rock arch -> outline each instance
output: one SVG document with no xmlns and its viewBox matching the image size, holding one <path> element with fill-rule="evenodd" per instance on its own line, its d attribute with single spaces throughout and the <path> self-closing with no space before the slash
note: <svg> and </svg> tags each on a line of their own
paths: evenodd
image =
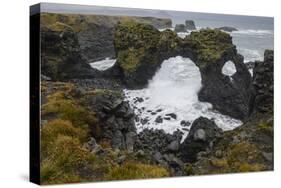
<svg viewBox="0 0 281 188">
<path fill-rule="evenodd" d="M 183 39 L 179 38 L 175 32 L 168 30 L 161 32 L 156 29 L 152 26 L 133 22 L 126 22 L 118 25 L 115 30 L 115 36 L 114 43 L 117 60 L 116 64 L 109 72 L 116 74 L 121 77 L 126 86 L 133 89 L 142 88 L 146 86 L 148 82 L 153 76 L 164 60 L 179 55 L 191 59 L 199 67 L 202 78 L 202 88 L 199 93 L 199 99 L 202 101 L 210 102 L 214 108 L 224 114 L 229 115 L 235 118 L 243 120 L 248 114 L 248 107 L 249 89 L 251 77 L 246 67 L 243 62 L 243 56 L 237 53 L 236 46 L 232 44 L 232 39 L 230 35 L 216 29 L 205 29 L 197 32 L 193 32 L 188 36 Z M 220 72 L 226 61 L 232 61 L 235 65 L 236 69 L 236 73 L 232 76 L 233 82 Z"/>
</svg>

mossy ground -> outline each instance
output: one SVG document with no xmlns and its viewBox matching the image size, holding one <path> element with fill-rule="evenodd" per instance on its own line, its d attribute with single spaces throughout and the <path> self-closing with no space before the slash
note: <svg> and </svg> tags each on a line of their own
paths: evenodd
<svg viewBox="0 0 281 188">
<path fill-rule="evenodd" d="M 210 174 L 227 173 L 248 172 L 265 171 L 273 169 L 273 158 L 270 159 L 270 157 L 266 158 L 264 154 L 267 153 L 271 155 L 273 152 L 273 125 L 271 121 L 272 117 L 271 115 L 263 115 L 258 115 L 251 119 L 240 127 L 232 131 L 225 132 L 223 137 L 219 139 L 214 143 L 214 147 L 211 152 L 206 155 L 206 157 L 201 158 L 198 162 L 192 165 L 192 174 Z M 219 155 L 216 153 L 220 153 Z"/>
<path fill-rule="evenodd" d="M 42 111 L 41 110 L 43 122 L 41 129 L 41 184 L 56 184 L 67 183 L 88 182 L 127 179 L 152 178 L 166 177 L 170 174 L 167 169 L 152 164 L 148 161 L 141 160 L 142 162 L 138 161 L 135 156 L 125 151 L 114 151 L 106 141 L 100 139 L 99 143 L 106 152 L 103 156 L 93 153 L 84 146 L 84 143 L 89 140 L 89 125 L 95 125 L 100 126 L 97 118 L 95 112 L 88 109 L 82 101 L 83 96 L 79 95 L 74 84 L 59 82 L 42 82 L 41 92 L 43 100 Z M 99 95 L 113 91 L 101 90 L 94 90 L 87 93 L 89 95 Z M 125 161 L 121 164 L 117 163 L 119 155 L 126 155 Z"/>
</svg>

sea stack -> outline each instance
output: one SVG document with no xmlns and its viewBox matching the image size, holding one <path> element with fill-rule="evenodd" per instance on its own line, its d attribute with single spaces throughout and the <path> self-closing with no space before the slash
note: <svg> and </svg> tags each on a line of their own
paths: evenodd
<svg viewBox="0 0 281 188">
<path fill-rule="evenodd" d="M 196 30 L 196 28 L 195 24 L 193 20 L 186 20 L 185 22 L 185 26 L 187 30 Z"/>
</svg>

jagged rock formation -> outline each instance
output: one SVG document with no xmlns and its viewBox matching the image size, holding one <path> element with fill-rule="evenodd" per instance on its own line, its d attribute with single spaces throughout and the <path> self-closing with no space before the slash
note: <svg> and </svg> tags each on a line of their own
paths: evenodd
<svg viewBox="0 0 281 188">
<path fill-rule="evenodd" d="M 42 26 L 41 29 L 41 73 L 46 76 L 50 77 L 51 79 L 58 80 L 78 77 L 83 78 L 90 77 L 94 77 L 98 75 L 98 71 L 96 71 L 90 67 L 87 61 L 82 57 L 78 40 L 77 36 L 73 30 L 73 28 L 65 24 L 57 22 L 57 23 L 47 26 Z"/>
<path fill-rule="evenodd" d="M 272 50 L 266 50 L 264 53 L 264 61 L 255 62 L 255 66 L 253 70 L 253 82 L 252 87 L 253 85 L 252 91 L 250 105 L 251 110 L 250 113 L 272 113 L 273 111 L 273 96 L 274 90 L 273 92 L 274 87 L 273 80 L 273 69 L 274 55 Z"/>
<path fill-rule="evenodd" d="M 121 91 L 97 90 L 89 94 L 85 93 L 84 100 L 83 102 L 86 103 L 90 110 L 95 112 L 99 118 L 99 123 L 104 125 L 100 127 L 100 130 L 97 130 L 96 127 L 89 127 L 92 128 L 92 133 L 95 138 L 101 139 L 106 142 L 115 149 L 116 148 L 121 149 L 125 149 L 132 152 L 133 151 L 136 134 L 136 129 L 134 121 L 134 113 L 127 102 L 124 101 L 124 97 Z M 99 134 L 97 135 L 97 131 Z"/>
</svg>

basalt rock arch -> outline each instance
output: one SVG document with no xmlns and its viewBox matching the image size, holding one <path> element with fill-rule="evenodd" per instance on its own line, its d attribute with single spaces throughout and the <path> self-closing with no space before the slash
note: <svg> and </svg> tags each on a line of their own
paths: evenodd
<svg viewBox="0 0 281 188">
<path fill-rule="evenodd" d="M 210 102 L 214 108 L 222 113 L 242 120 L 247 117 L 248 112 L 249 89 L 251 81 L 251 77 L 246 67 L 243 62 L 243 56 L 237 53 L 236 47 L 232 42 L 232 37 L 228 34 L 217 29 L 205 29 L 192 33 L 183 39 L 179 38 L 175 32 L 168 30 L 161 32 L 154 28 L 153 26 L 134 22 L 124 22 L 116 26 L 115 32 L 114 43 L 117 60 L 116 64 L 108 71 L 120 77 L 128 88 L 137 89 L 145 87 L 165 59 L 179 55 L 190 59 L 199 67 L 202 78 L 202 87 L 198 96 L 201 101 Z M 221 73 L 222 68 L 227 61 L 231 61 L 235 64 L 236 72 L 231 78 Z"/>
</svg>

